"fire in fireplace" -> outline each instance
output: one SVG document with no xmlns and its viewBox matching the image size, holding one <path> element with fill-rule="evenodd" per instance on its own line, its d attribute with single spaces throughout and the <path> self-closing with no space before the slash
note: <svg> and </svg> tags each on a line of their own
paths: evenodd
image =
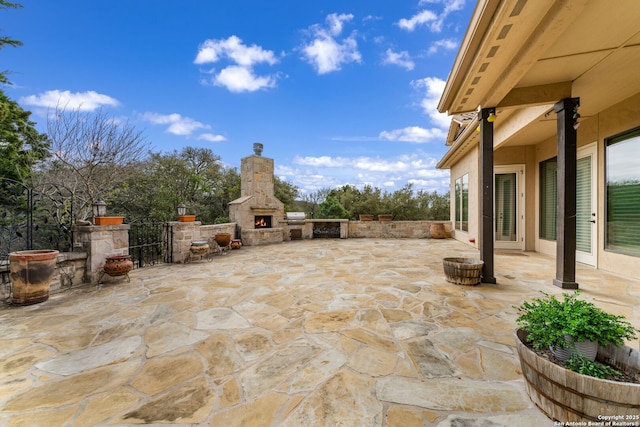
<svg viewBox="0 0 640 427">
<path fill-rule="evenodd" d="M 254 220 L 255 228 L 255 229 L 268 228 L 272 228 L 272 217 L 270 216 L 255 216 L 255 222 Z"/>
</svg>

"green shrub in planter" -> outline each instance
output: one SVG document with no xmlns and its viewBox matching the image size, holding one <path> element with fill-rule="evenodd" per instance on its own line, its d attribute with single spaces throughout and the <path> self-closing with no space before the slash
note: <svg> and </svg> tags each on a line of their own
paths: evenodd
<svg viewBox="0 0 640 427">
<path fill-rule="evenodd" d="M 545 298 L 536 298 L 514 307 L 520 312 L 517 322 L 521 329 L 528 332 L 528 341 L 532 343 L 535 349 L 554 347 L 567 348 L 576 342 L 593 341 L 603 346 L 609 345 L 620 346 L 624 344 L 625 339 L 630 340 L 636 337 L 636 329 L 621 316 L 611 314 L 604 311 L 592 303 L 576 298 L 581 291 L 577 291 L 573 294 L 563 293 L 563 301 L 558 300 L 555 296 L 542 292 Z M 567 342 L 566 335 L 570 336 L 571 340 Z"/>
</svg>

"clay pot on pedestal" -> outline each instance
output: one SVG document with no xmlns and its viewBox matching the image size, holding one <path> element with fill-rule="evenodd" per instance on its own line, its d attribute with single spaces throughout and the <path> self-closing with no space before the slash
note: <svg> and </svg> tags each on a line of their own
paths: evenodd
<svg viewBox="0 0 640 427">
<path fill-rule="evenodd" d="M 362 221 L 373 221 L 374 217 L 374 215 L 372 214 L 359 214 L 359 220 Z"/>
<path fill-rule="evenodd" d="M 382 222 L 386 222 L 394 220 L 393 219 L 393 215 L 391 214 L 379 214 L 378 216 L 378 220 Z"/>
<path fill-rule="evenodd" d="M 133 262 L 130 255 L 118 255 L 107 257 L 103 268 L 106 274 L 112 277 L 126 276 L 133 268 Z"/>
<path fill-rule="evenodd" d="M 55 250 L 26 250 L 9 253 L 9 255 L 12 296 L 11 303 L 17 305 L 28 305 L 46 301 L 49 297 L 51 281 L 55 270 L 56 262 L 59 251 Z"/>
<path fill-rule="evenodd" d="M 226 247 L 230 245 L 232 237 L 230 233 L 219 233 L 215 235 L 215 240 L 221 248 L 222 247 Z"/>
<path fill-rule="evenodd" d="M 180 215 L 179 217 L 179 221 L 182 222 L 194 222 L 196 218 L 196 215 Z"/>
<path fill-rule="evenodd" d="M 202 255 L 207 254 L 210 248 L 210 246 L 206 240 L 201 240 L 203 241 L 195 241 L 191 242 L 190 249 L 191 254 L 194 255 Z"/>
</svg>

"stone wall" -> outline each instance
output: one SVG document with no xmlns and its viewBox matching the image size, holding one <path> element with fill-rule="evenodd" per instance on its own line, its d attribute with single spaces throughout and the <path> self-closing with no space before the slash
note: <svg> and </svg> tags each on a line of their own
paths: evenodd
<svg viewBox="0 0 640 427">
<path fill-rule="evenodd" d="M 174 263 L 182 263 L 188 256 L 190 246 L 192 241 L 203 240 L 208 240 L 212 238 L 217 234 L 222 233 L 230 233 L 234 239 L 235 235 L 236 223 L 231 223 L 208 225 L 202 226 L 200 221 L 192 222 L 171 222 L 170 225 L 173 231 L 173 235 L 172 258 Z"/>
<path fill-rule="evenodd" d="M 85 225 L 77 225 L 73 227 L 74 237 L 74 251 L 81 251 L 87 253 L 85 274 L 84 281 L 87 283 L 96 283 L 100 277 L 102 268 L 107 257 L 118 255 L 129 255 L 129 231 L 130 227 L 127 223 L 122 225 L 105 226 Z"/>
<path fill-rule="evenodd" d="M 429 231 L 432 221 L 350 221 L 348 237 L 351 238 L 432 238 Z M 445 223 L 445 229 L 451 230 L 451 223 Z"/>
</svg>

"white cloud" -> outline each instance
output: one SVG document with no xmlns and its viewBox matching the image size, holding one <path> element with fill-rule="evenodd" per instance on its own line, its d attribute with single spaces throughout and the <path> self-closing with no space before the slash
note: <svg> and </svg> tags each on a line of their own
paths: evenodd
<svg viewBox="0 0 640 427">
<path fill-rule="evenodd" d="M 432 32 L 440 32 L 448 15 L 455 11 L 460 10 L 464 8 L 465 0 L 421 0 L 418 6 L 422 6 L 426 4 L 433 4 L 440 3 L 444 4 L 443 10 L 439 15 L 429 10 L 424 10 L 408 19 L 402 19 L 397 22 L 397 25 L 401 28 L 410 32 L 414 31 L 419 26 L 428 25 Z"/>
<path fill-rule="evenodd" d="M 423 90 L 424 94 L 420 104 L 423 110 L 430 118 L 432 122 L 442 129 L 448 129 L 450 124 L 450 118 L 446 113 L 439 113 L 437 109 L 438 104 L 445 86 L 445 81 L 435 77 L 428 77 L 423 79 L 410 82 L 417 90 Z"/>
<path fill-rule="evenodd" d="M 182 115 L 176 113 L 165 115 L 149 112 L 142 114 L 142 119 L 153 124 L 169 125 L 166 130 L 166 132 L 182 136 L 188 136 L 199 129 L 209 129 L 210 126 L 202 123 L 190 118 L 181 116 Z"/>
<path fill-rule="evenodd" d="M 432 43 L 429 48 L 428 51 L 429 54 L 433 54 L 437 52 L 441 49 L 448 50 L 455 50 L 458 46 L 458 42 L 454 39 L 441 39 L 443 40 L 438 40 Z"/>
<path fill-rule="evenodd" d="M 78 92 L 73 93 L 67 90 L 63 91 L 57 90 L 51 90 L 36 95 L 32 95 L 20 98 L 19 102 L 25 105 L 43 108 L 51 108 L 49 109 L 61 108 L 71 110 L 76 110 L 86 112 L 94 111 L 105 106 L 118 106 L 119 102 L 115 99 L 107 95 L 101 94 L 94 91 Z"/>
<path fill-rule="evenodd" d="M 209 133 L 203 133 L 196 138 L 199 140 L 203 140 L 211 142 L 219 142 L 226 141 L 226 137 L 222 135 L 218 135 Z"/>
<path fill-rule="evenodd" d="M 391 141 L 407 142 L 414 143 L 425 143 L 437 140 L 440 142 L 446 137 L 446 132 L 437 128 L 427 129 L 415 126 L 389 131 L 383 131 L 379 134 L 379 138 Z"/>
<path fill-rule="evenodd" d="M 414 70 L 415 64 L 407 51 L 395 52 L 391 49 L 387 49 L 385 53 L 385 57 L 383 60 L 383 64 L 391 64 L 400 66 L 408 70 Z"/>
<path fill-rule="evenodd" d="M 195 64 L 203 64 L 214 63 L 226 59 L 235 64 L 224 67 L 219 73 L 212 71 L 211 83 L 217 86 L 222 86 L 233 92 L 251 92 L 266 88 L 275 87 L 277 79 L 275 75 L 259 76 L 254 72 L 253 66 L 263 63 L 274 65 L 280 61 L 272 51 L 266 50 L 256 44 L 249 46 L 245 45 L 240 38 L 234 35 L 226 39 L 209 39 L 202 44 L 194 61 Z"/>
<path fill-rule="evenodd" d="M 319 25 L 315 25 L 310 28 L 313 38 L 310 42 L 301 47 L 303 58 L 315 68 L 318 74 L 325 74 L 331 72 L 340 70 L 343 64 L 354 62 L 361 63 L 361 57 L 354 33 L 340 41 L 335 38 L 342 33 L 343 27 L 343 23 L 352 19 L 354 15 L 340 15 L 332 14 L 327 17 L 328 29 L 323 28 Z"/>
<path fill-rule="evenodd" d="M 396 23 L 399 27 L 410 32 L 414 31 L 416 27 L 426 24 L 431 22 L 432 23 L 437 21 L 438 17 L 436 14 L 428 10 L 423 10 L 409 19 L 402 18 Z"/>
<path fill-rule="evenodd" d="M 206 40 L 200 47 L 194 63 L 197 64 L 214 63 L 225 57 L 231 60 L 237 64 L 246 67 L 251 67 L 256 64 L 265 62 L 271 65 L 277 64 L 278 60 L 273 52 L 269 50 L 265 50 L 261 47 L 256 45 L 246 46 L 239 37 L 233 35 L 226 39 L 220 39 L 216 40 L 212 39 Z"/>
<path fill-rule="evenodd" d="M 256 76 L 251 69 L 241 66 L 228 66 L 220 71 L 212 80 L 214 85 L 226 87 L 230 92 L 250 92 L 265 88 L 275 87 L 276 83 L 276 78 L 272 76 Z"/>
<path fill-rule="evenodd" d="M 354 16 L 351 14 L 341 14 L 339 15 L 334 13 L 329 15 L 328 15 L 326 19 L 330 32 L 333 36 L 337 36 L 341 34 L 343 29 L 343 23 L 348 22 L 352 20 Z"/>
</svg>

